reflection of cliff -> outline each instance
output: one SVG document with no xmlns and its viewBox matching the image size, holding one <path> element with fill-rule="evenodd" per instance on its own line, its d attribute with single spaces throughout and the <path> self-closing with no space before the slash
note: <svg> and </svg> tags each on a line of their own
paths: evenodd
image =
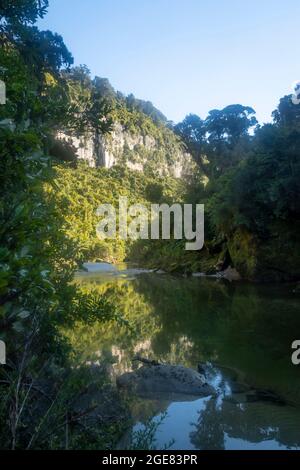
<svg viewBox="0 0 300 470">
<path fill-rule="evenodd" d="M 268 440 L 273 440 L 287 447 L 293 447 L 300 446 L 300 435 L 299 431 L 300 415 L 300 410 L 287 406 L 277 406 L 272 404 L 258 403 L 242 403 L 235 404 L 225 400 L 222 401 L 221 405 L 214 399 L 210 399 L 206 404 L 204 409 L 199 414 L 198 422 L 193 424 L 196 429 L 190 433 L 190 440 L 197 449 L 221 449 L 228 448 L 228 441 L 231 438 L 241 439 L 253 443 L 257 443 Z M 243 448 L 248 448 L 246 443 Z"/>
<path fill-rule="evenodd" d="M 132 355 L 128 354 L 128 349 L 121 349 L 117 346 L 113 345 L 111 349 L 111 353 L 113 358 L 113 362 L 110 369 L 111 376 L 115 378 L 117 376 L 127 372 L 131 372 L 138 364 L 132 361 L 134 355 L 139 354 L 145 357 L 149 357 L 149 353 L 152 349 L 150 339 L 145 339 L 147 340 L 140 341 L 135 344 L 132 351 Z"/>
<path fill-rule="evenodd" d="M 260 287 L 245 284 L 235 285 L 208 279 L 187 279 L 155 274 L 145 274 L 134 280 L 116 279 L 97 283 L 95 279 L 84 279 L 80 285 L 85 289 L 96 289 L 101 295 L 105 295 L 128 322 L 128 326 L 110 322 L 105 324 L 97 323 L 88 326 L 79 322 L 68 335 L 77 349 L 81 349 L 86 357 L 94 351 L 102 351 L 102 358 L 109 357 L 112 363 L 112 346 L 123 352 L 121 358 L 115 362 L 114 368 L 124 372 L 131 369 L 133 356 L 141 350 L 143 355 L 172 363 L 196 367 L 199 361 L 215 361 L 241 371 L 245 379 L 257 388 L 270 388 L 289 400 L 299 402 L 299 372 L 290 362 L 290 347 L 296 331 L 300 331 L 300 318 L 298 314 L 298 304 L 293 296 L 287 294 L 288 290 L 279 291 L 278 287 Z"/>
<path fill-rule="evenodd" d="M 135 282 L 130 282 L 126 279 L 117 279 L 97 283 L 96 277 L 89 279 L 84 277 L 75 280 L 81 288 L 86 292 L 90 290 L 96 291 L 108 300 L 113 306 L 116 312 L 120 313 L 127 323 L 108 322 L 106 323 L 96 321 L 91 325 L 78 321 L 74 327 L 66 332 L 66 334 L 73 347 L 78 353 L 82 361 L 102 360 L 113 366 L 111 368 L 114 374 L 125 372 L 132 369 L 132 359 L 135 354 L 140 352 L 146 355 L 152 350 L 151 339 L 156 335 L 160 328 L 159 319 L 153 314 L 153 310 L 151 304 L 145 300 L 144 296 L 135 290 Z"/>
</svg>

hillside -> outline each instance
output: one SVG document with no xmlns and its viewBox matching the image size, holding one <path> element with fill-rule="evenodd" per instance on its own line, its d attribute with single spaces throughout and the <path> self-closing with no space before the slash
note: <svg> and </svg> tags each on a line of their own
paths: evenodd
<svg viewBox="0 0 300 470">
<path fill-rule="evenodd" d="M 107 111 L 104 118 L 110 122 L 109 132 L 105 133 L 97 132 L 91 127 L 90 116 L 87 120 L 84 127 L 78 131 L 73 129 L 61 129 L 56 136 L 63 142 L 68 142 L 73 148 L 76 157 L 87 162 L 91 167 L 103 167 L 110 168 L 116 165 L 124 165 L 132 169 L 161 176 L 186 177 L 191 175 L 195 167 L 192 157 L 187 151 L 183 142 L 179 136 L 175 134 L 164 115 L 153 106 L 151 102 L 137 99 L 132 95 L 126 97 L 119 92 L 115 91 L 107 79 L 96 77 L 92 80 L 87 69 L 83 66 L 71 70 L 66 76 L 72 100 L 78 101 L 79 95 L 84 95 L 89 89 L 93 89 L 91 100 L 95 100 L 95 93 L 97 93 L 96 100 L 106 103 Z"/>
</svg>

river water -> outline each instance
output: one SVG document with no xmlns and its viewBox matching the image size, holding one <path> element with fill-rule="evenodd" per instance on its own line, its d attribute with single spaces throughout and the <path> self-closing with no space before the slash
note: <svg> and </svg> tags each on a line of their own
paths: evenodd
<svg viewBox="0 0 300 470">
<path fill-rule="evenodd" d="M 86 265 L 89 271 L 76 274 L 76 282 L 85 290 L 96 290 L 107 297 L 129 323 L 122 325 L 112 322 L 104 324 L 99 322 L 89 326 L 78 323 L 68 335 L 81 360 L 96 363 L 107 362 L 112 378 L 139 366 L 131 360 L 136 354 L 161 361 L 196 368 L 200 364 L 205 370 L 207 381 L 215 387 L 216 395 L 203 398 L 171 395 L 147 398 L 131 397 L 130 404 L 134 422 L 133 431 L 143 430 L 149 419 L 161 424 L 154 431 L 155 447 L 161 449 L 168 444 L 171 449 L 300 449 L 300 367 L 291 363 L 291 344 L 296 339 L 300 339 L 300 319 L 299 296 L 292 292 L 294 286 L 258 285 L 241 282 L 235 283 L 209 278 L 184 278 L 142 270 L 124 265 L 114 266 L 103 263 L 95 264 L 90 263 Z M 124 436 L 124 447 L 128 437 Z"/>
</svg>

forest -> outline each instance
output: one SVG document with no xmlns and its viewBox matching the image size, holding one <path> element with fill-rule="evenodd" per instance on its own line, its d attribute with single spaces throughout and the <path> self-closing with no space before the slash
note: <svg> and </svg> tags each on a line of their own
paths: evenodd
<svg viewBox="0 0 300 470">
<path fill-rule="evenodd" d="M 126 405 L 119 397 L 103 368 L 95 370 L 84 364 L 73 368 L 74 344 L 65 332 L 86 325 L 96 324 L 100 328 L 115 324 L 130 335 L 135 326 L 113 299 L 100 289 L 91 290 L 73 282 L 75 273 L 87 262 L 134 262 L 145 267 L 185 277 L 200 272 L 213 275 L 230 267 L 235 269 L 243 280 L 261 284 L 293 282 L 296 287 L 300 279 L 300 200 L 300 107 L 292 103 L 291 96 L 283 96 L 273 114 L 273 123 L 258 124 L 253 107 L 233 103 L 222 109 L 211 110 L 205 119 L 191 113 L 180 123 L 170 122 L 152 103 L 115 91 L 106 78 L 92 77 L 87 66 L 73 66 L 74 60 L 59 34 L 40 30 L 35 23 L 47 13 L 48 0 L 0 1 L 0 80 L 6 85 L 6 103 L 0 106 L 0 338 L 7 345 L 7 363 L 0 366 L 0 448 L 13 449 L 102 449 L 113 448 L 129 423 Z M 118 204 L 119 195 L 127 196 L 132 203 L 197 203 L 205 205 L 205 245 L 200 252 L 188 252 L 184 250 L 185 240 L 99 240 L 95 234 L 97 220 L 96 209 L 100 203 Z M 133 135 L 152 136 L 161 146 L 154 156 L 146 152 L 148 167 L 142 172 L 130 169 L 121 161 L 111 168 L 91 167 L 77 157 L 70 143 L 57 139 L 57 133 L 62 130 L 67 135 L 79 136 L 91 132 L 97 145 L 99 135 L 110 136 L 116 122 Z M 94 389 L 96 383 L 103 402 L 116 409 L 117 418 L 105 419 L 100 426 L 92 420 L 87 423 L 84 419 L 93 409 L 93 400 L 86 409 L 80 405 L 83 394 Z M 194 165 L 192 175 L 180 178 L 161 174 L 159 170 L 164 159 L 171 161 L 178 148 L 191 155 Z"/>
</svg>

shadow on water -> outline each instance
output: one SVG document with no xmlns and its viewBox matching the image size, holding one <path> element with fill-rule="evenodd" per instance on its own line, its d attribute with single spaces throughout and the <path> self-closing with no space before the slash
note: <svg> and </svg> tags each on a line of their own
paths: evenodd
<svg viewBox="0 0 300 470">
<path fill-rule="evenodd" d="M 149 419 L 159 420 L 163 414 L 168 413 L 154 434 L 158 448 L 163 448 L 164 444 L 174 438 L 173 449 L 276 449 L 300 447 L 300 368 L 291 364 L 291 343 L 300 336 L 300 321 L 299 302 L 289 286 L 261 286 L 244 283 L 229 283 L 212 279 L 186 279 L 128 268 L 124 265 L 117 269 L 79 273 L 75 279 L 83 289 L 96 289 L 108 297 L 129 322 L 131 328 L 113 324 L 88 326 L 79 323 L 75 329 L 67 333 L 82 361 L 107 362 L 113 378 L 138 366 L 131 359 L 137 354 L 163 361 L 195 368 L 201 363 L 205 364 L 207 379 L 216 389 L 216 395 L 199 399 L 182 396 L 162 396 L 149 399 L 135 397 L 131 401 L 132 414 L 135 422 L 134 430 L 141 430 Z"/>
</svg>

